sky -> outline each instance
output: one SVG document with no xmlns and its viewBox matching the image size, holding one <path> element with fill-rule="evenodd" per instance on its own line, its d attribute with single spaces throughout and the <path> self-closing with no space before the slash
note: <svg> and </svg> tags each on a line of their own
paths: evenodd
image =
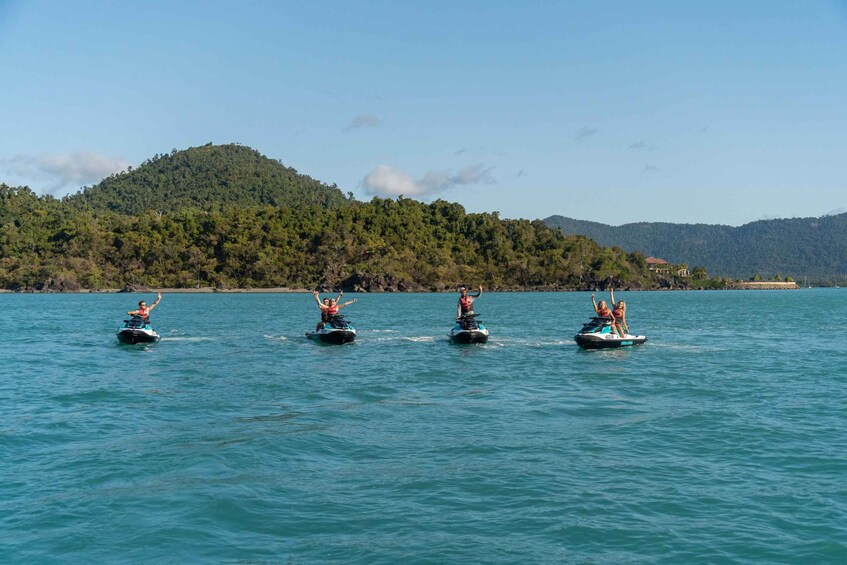
<svg viewBox="0 0 847 565">
<path fill-rule="evenodd" d="M 207 144 L 239 143 L 362 199 L 402 195 L 427 202 L 440 198 L 461 203 L 470 212 L 499 212 L 502 218 L 543 218 L 554 214 L 615 225 L 643 221 L 740 225 L 761 219 L 821 216 L 847 210 L 847 0 L 678 2 L 674 1 L 346 1 L 54 1 L 0 0 L 0 182 L 62 196 L 163 152 Z"/>
</svg>

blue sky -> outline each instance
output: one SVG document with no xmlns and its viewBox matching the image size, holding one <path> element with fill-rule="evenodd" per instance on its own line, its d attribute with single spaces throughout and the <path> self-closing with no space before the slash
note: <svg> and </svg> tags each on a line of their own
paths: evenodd
<svg viewBox="0 0 847 565">
<path fill-rule="evenodd" d="M 470 211 L 499 211 L 503 218 L 541 218 L 554 214 L 614 224 L 655 221 L 738 225 L 765 218 L 815 216 L 847 210 L 847 1 L 581 2 L 328 2 L 161 2 L 0 0 L 0 181 L 62 195 L 160 153 L 209 143 L 240 143 L 363 199 L 400 193 L 426 201 L 439 198 L 460 202 Z"/>
</svg>

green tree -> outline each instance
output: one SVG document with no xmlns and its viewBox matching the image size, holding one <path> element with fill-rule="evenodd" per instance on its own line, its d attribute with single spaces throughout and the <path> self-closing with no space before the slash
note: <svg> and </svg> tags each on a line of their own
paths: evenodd
<svg viewBox="0 0 847 565">
<path fill-rule="evenodd" d="M 692 269 L 691 274 L 692 278 L 698 280 L 704 280 L 708 278 L 708 273 L 705 268 L 701 266 L 697 266 Z"/>
</svg>

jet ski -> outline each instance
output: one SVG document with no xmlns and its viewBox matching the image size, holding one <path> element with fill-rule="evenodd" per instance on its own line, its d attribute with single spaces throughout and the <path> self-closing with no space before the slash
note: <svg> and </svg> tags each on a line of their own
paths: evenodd
<svg viewBox="0 0 847 565">
<path fill-rule="evenodd" d="M 456 344 L 465 344 L 486 343 L 489 337 L 489 332 L 481 322 L 476 319 L 476 314 L 465 314 L 460 317 L 451 331 L 449 335 L 451 341 Z"/>
<path fill-rule="evenodd" d="M 356 337 L 356 331 L 350 323 L 345 319 L 343 315 L 335 315 L 318 330 L 305 332 L 305 335 L 310 339 L 317 340 L 324 343 L 339 345 L 353 342 Z"/>
<path fill-rule="evenodd" d="M 622 338 L 617 335 L 612 328 L 612 319 L 607 317 L 593 317 L 589 322 L 585 324 L 578 334 L 574 336 L 576 342 L 582 349 L 594 349 L 617 348 L 642 344 L 647 341 L 647 337 L 627 334 Z"/>
<path fill-rule="evenodd" d="M 160 335 L 149 325 L 149 319 L 145 319 L 139 316 L 132 316 L 129 320 L 125 320 L 122 326 L 118 328 L 117 334 L 117 338 L 120 342 L 128 344 L 147 343 L 156 342 L 160 340 Z"/>
</svg>

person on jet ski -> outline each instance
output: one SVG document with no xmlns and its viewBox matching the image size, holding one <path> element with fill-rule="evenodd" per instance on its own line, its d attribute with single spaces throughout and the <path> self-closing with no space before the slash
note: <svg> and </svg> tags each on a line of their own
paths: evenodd
<svg viewBox="0 0 847 565">
<path fill-rule="evenodd" d="M 343 291 L 340 291 L 336 299 L 325 298 L 322 304 L 319 297 L 319 293 L 316 289 L 313 293 L 315 299 L 321 311 L 321 320 L 317 325 L 315 331 L 320 331 L 327 323 L 331 322 L 333 317 L 338 314 L 340 309 L 354 303 L 358 300 L 354 299 L 345 303 L 338 304 L 343 296 Z"/>
<path fill-rule="evenodd" d="M 138 310 L 128 311 L 127 314 L 131 316 L 137 316 L 141 318 L 145 323 L 149 323 L 149 312 L 157 306 L 160 301 L 162 297 L 161 291 L 157 295 L 157 299 L 148 307 L 144 300 L 138 302 Z"/>
<path fill-rule="evenodd" d="M 620 336 L 624 337 L 629 331 L 625 316 L 626 312 L 626 306 L 624 301 L 622 300 L 616 303 L 613 292 L 613 288 L 610 287 L 610 301 L 613 306 L 612 315 L 614 319 L 613 324 Z"/>
<path fill-rule="evenodd" d="M 461 320 L 462 316 L 474 314 L 473 307 L 473 302 L 480 297 L 483 291 L 481 284 L 478 288 L 478 293 L 474 296 L 468 295 L 466 286 L 459 286 L 460 295 L 457 307 L 457 320 Z"/>
<path fill-rule="evenodd" d="M 621 333 L 619 333 L 615 323 L 615 317 L 612 311 L 609 309 L 605 300 L 601 300 L 598 305 L 595 299 L 595 295 L 593 293 L 591 296 L 593 306 L 596 313 L 599 317 L 605 317 L 610 318 L 612 325 L 612 329 L 614 333 L 620 337 L 623 337 Z"/>
</svg>

